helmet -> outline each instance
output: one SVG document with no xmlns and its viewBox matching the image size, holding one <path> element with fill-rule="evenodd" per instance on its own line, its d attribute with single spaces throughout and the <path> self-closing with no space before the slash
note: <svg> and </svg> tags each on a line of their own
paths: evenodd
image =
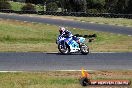
<svg viewBox="0 0 132 88">
<path fill-rule="evenodd" d="M 66 29 L 64 27 L 60 27 L 59 31 L 61 35 Z"/>
</svg>

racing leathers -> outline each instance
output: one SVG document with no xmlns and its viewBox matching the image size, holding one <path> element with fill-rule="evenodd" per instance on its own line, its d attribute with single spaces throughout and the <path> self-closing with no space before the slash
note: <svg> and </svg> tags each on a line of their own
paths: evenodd
<svg viewBox="0 0 132 88">
<path fill-rule="evenodd" d="M 72 32 L 68 30 L 66 30 L 59 35 L 65 38 L 73 37 L 72 38 L 72 39 L 79 43 L 78 40 L 79 39 L 75 36 L 73 36 Z"/>
</svg>

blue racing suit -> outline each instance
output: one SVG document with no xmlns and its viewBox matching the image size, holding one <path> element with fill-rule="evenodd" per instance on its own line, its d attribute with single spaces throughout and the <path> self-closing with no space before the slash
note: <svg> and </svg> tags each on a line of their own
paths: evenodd
<svg viewBox="0 0 132 88">
<path fill-rule="evenodd" d="M 72 31 L 66 30 L 63 32 L 62 32 L 61 36 L 68 38 L 66 37 L 72 37 L 73 36 L 71 32 Z"/>
<path fill-rule="evenodd" d="M 77 41 L 79 39 L 75 36 L 73 36 L 72 32 L 68 30 L 64 30 L 66 31 L 62 32 L 61 36 L 62 36 L 66 38 L 72 37 L 73 40 Z"/>
</svg>

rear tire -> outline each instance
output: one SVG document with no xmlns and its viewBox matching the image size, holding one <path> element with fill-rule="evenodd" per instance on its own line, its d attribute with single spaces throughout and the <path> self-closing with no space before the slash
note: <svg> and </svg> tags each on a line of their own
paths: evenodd
<svg viewBox="0 0 132 88">
<path fill-rule="evenodd" d="M 89 47 L 87 45 L 83 44 L 80 46 L 81 52 L 84 56 L 85 55 L 89 54 Z"/>
<path fill-rule="evenodd" d="M 63 49 L 61 44 L 59 44 L 58 47 L 59 51 L 63 54 L 66 55 L 70 53 L 70 49 L 66 43 L 66 49 Z"/>
</svg>

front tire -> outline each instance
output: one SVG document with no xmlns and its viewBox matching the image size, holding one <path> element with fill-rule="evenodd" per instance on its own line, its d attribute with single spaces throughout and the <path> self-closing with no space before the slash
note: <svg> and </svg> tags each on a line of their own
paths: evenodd
<svg viewBox="0 0 132 88">
<path fill-rule="evenodd" d="M 84 56 L 85 55 L 89 54 L 89 47 L 87 45 L 83 44 L 80 46 L 81 52 Z"/>
<path fill-rule="evenodd" d="M 66 43 L 65 46 L 66 44 L 66 49 L 62 48 L 63 47 L 60 43 L 58 46 L 59 51 L 63 54 L 66 55 L 70 53 L 70 49 Z"/>
</svg>

